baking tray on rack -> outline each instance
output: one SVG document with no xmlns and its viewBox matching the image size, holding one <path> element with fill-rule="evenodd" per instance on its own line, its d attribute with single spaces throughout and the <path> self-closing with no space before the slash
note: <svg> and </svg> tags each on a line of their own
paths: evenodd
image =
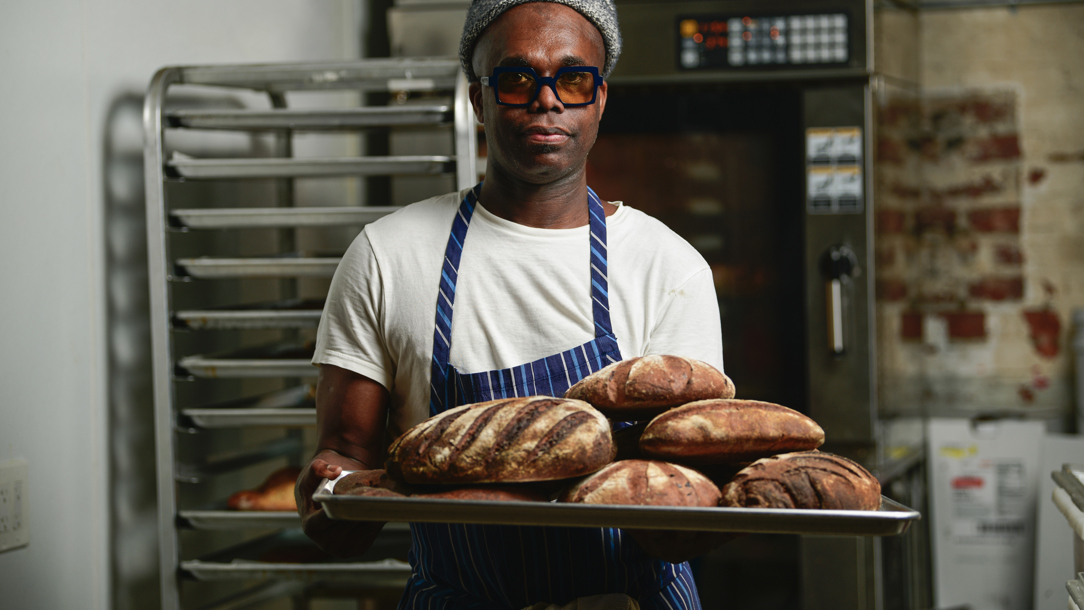
<svg viewBox="0 0 1084 610">
<path fill-rule="evenodd" d="M 269 257 L 237 258 L 203 257 L 178 259 L 176 262 L 180 276 L 201 279 L 248 278 L 332 277 L 342 257 L 312 256 L 294 253 L 286 255 Z"/>
<path fill-rule="evenodd" d="M 338 207 L 248 208 L 184 209 L 175 210 L 170 213 L 171 219 L 178 228 L 197 229 L 266 228 L 287 227 L 304 227 L 365 225 L 402 208 L 395 206 Z"/>
<path fill-rule="evenodd" d="M 310 363 L 315 349 L 312 345 L 276 345 L 244 349 L 215 355 L 193 355 L 183 357 L 177 361 L 178 375 L 183 377 L 188 375 L 204 378 L 255 378 L 278 377 L 315 377 L 318 373 L 318 369 Z"/>
<path fill-rule="evenodd" d="M 181 409 L 182 424 L 200 428 L 225 428 L 255 426 L 278 426 L 297 427 L 314 426 L 316 422 L 315 401 L 315 387 L 309 383 L 262 395 L 197 407 Z"/>
<path fill-rule="evenodd" d="M 300 518 L 297 512 L 289 511 L 242 511 L 223 509 L 214 509 L 210 510 L 182 510 L 178 511 L 179 518 L 193 529 L 208 530 L 266 529 L 297 528 L 301 526 Z"/>
<path fill-rule="evenodd" d="M 356 559 L 338 560 L 323 552 L 299 530 L 289 529 L 218 552 L 199 559 L 182 561 L 180 565 L 183 572 L 198 580 L 275 579 L 308 581 L 346 581 L 363 586 L 403 588 L 412 571 L 404 560 L 409 536 L 404 532 L 392 532 L 390 537 L 383 532 L 368 552 Z"/>
<path fill-rule="evenodd" d="M 455 172 L 454 156 L 401 156 L 310 158 L 251 158 L 199 159 L 175 153 L 166 165 L 167 176 L 188 179 L 226 179 L 347 176 L 439 174 Z"/>
<path fill-rule="evenodd" d="M 920 518 L 920 513 L 883 496 L 879 511 L 835 510 L 666 507 L 660 506 L 594 505 L 548 502 L 505 502 L 409 498 L 367 497 L 330 494 L 325 483 L 313 497 L 332 519 L 404 522 L 442 522 L 540 526 L 599 527 L 757 533 L 798 534 L 825 536 L 891 536 L 904 533 L 912 522 Z"/>
<path fill-rule="evenodd" d="M 272 329 L 295 328 L 317 328 L 324 304 L 324 299 L 290 299 L 281 301 L 198 310 L 186 310 L 178 311 L 173 314 L 173 328 L 201 330 L 206 329 Z"/>
</svg>

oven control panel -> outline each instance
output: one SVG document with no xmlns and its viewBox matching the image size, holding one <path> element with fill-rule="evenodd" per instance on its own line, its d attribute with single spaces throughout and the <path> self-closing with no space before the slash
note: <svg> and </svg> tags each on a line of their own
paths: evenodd
<svg viewBox="0 0 1084 610">
<path fill-rule="evenodd" d="M 720 14 L 710 15 L 682 16 L 677 19 L 678 41 L 678 69 L 685 70 L 712 69 L 740 69 L 778 67 L 805 67 L 847 64 L 850 58 L 849 47 L 849 21 L 847 13 L 833 13 L 774 15 L 769 16 Z"/>
</svg>

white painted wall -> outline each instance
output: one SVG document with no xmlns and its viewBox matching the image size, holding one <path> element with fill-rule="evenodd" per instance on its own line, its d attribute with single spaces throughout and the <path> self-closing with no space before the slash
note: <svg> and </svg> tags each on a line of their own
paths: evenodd
<svg viewBox="0 0 1084 610">
<path fill-rule="evenodd" d="M 47 0 L 39 2 L 4 2 L 0 12 L 0 340 L 0 462 L 18 458 L 28 461 L 30 546 L 0 554 L 0 608 L 11 609 L 110 608 L 106 422 L 102 170 L 103 127 L 110 103 L 120 95 L 143 92 L 152 73 L 162 65 L 343 59 L 358 56 L 358 19 L 364 0 L 251 0 L 166 2 L 142 0 Z"/>
</svg>

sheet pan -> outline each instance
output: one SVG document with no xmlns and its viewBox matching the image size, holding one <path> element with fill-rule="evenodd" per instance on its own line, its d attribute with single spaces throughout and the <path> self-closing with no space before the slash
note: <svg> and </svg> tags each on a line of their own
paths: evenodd
<svg viewBox="0 0 1084 610">
<path fill-rule="evenodd" d="M 404 522 L 444 522 L 547 526 L 603 527 L 731 532 L 856 536 L 890 536 L 904 533 L 912 522 L 920 518 L 920 513 L 882 496 L 882 508 L 877 511 L 660 507 L 648 506 L 592 505 L 537 502 L 505 502 L 348 496 L 330 494 L 325 484 L 314 496 L 332 519 Z"/>
<path fill-rule="evenodd" d="M 178 328 L 195 329 L 256 329 L 279 328 L 314 328 L 318 326 L 325 299 L 291 299 L 283 301 L 210 309 L 177 311 L 173 315 L 173 325 Z"/>
</svg>

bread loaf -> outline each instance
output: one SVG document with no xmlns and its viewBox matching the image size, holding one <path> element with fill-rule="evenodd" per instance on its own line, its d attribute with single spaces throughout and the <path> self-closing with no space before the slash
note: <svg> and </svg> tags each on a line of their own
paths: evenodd
<svg viewBox="0 0 1084 610">
<path fill-rule="evenodd" d="M 227 508 L 235 510 L 264 511 L 285 511 L 296 512 L 297 508 L 294 493 L 296 481 L 301 471 L 299 467 L 285 467 L 275 471 L 256 489 L 239 491 L 230 496 L 227 501 Z"/>
<path fill-rule="evenodd" d="M 504 485 L 471 487 L 448 489 L 444 487 L 416 487 L 398 482 L 386 475 L 386 470 L 362 470 L 351 473 L 336 481 L 333 491 L 335 495 L 349 495 L 371 497 L 411 497 L 420 498 L 493 501 L 548 501 L 547 495 L 540 490 L 530 486 L 514 485 Z"/>
<path fill-rule="evenodd" d="M 694 470 L 665 462 L 649 460 L 626 460 L 611 464 L 598 472 L 571 485 L 562 492 L 559 501 L 595 504 L 713 507 L 718 505 L 721 495 L 719 489 L 708 479 Z"/>
<path fill-rule="evenodd" d="M 586 377 L 571 387 L 564 395 L 568 398 L 583 400 L 591 404 L 608 417 L 619 420 L 649 419 L 673 407 L 693 401 L 714 398 L 732 398 L 735 393 L 734 385 L 726 375 L 704 362 L 676 356 L 660 355 L 649 355 L 612 364 Z"/>
<path fill-rule="evenodd" d="M 546 481 L 580 476 L 594 472 L 612 460 L 614 449 L 608 420 L 590 405 L 581 401 L 539 396 L 534 397 L 503 399 L 458 407 L 431 418 L 407 431 L 391 445 L 386 466 L 390 476 L 414 484 L 451 484 Z"/>
<path fill-rule="evenodd" d="M 692 402 L 663 413 L 650 422 L 639 439 L 639 447 L 646 457 L 682 463 L 699 464 L 719 464 L 748 462 L 775 454 L 816 449 L 824 442 L 824 430 L 810 418 L 791 409 L 772 403 L 748 400 L 719 399 Z"/>
<path fill-rule="evenodd" d="M 780 455 L 759 460 L 741 471 L 723 489 L 723 505 L 736 507 L 865 510 L 877 510 L 880 506 L 880 484 L 868 471 L 858 464 L 844 457 L 816 451 Z"/>
<path fill-rule="evenodd" d="M 409 495 L 412 490 L 407 486 L 388 477 L 384 468 L 383 469 L 369 470 L 356 471 L 344 476 L 335 483 L 332 493 L 342 495 L 389 495 L 402 496 Z M 387 490 L 392 494 L 375 493 L 371 490 Z"/>
<path fill-rule="evenodd" d="M 521 486 L 492 486 L 488 487 L 471 487 L 411 494 L 416 498 L 486 501 L 520 501 L 543 502 L 548 501 L 548 497 L 538 490 Z"/>
</svg>

